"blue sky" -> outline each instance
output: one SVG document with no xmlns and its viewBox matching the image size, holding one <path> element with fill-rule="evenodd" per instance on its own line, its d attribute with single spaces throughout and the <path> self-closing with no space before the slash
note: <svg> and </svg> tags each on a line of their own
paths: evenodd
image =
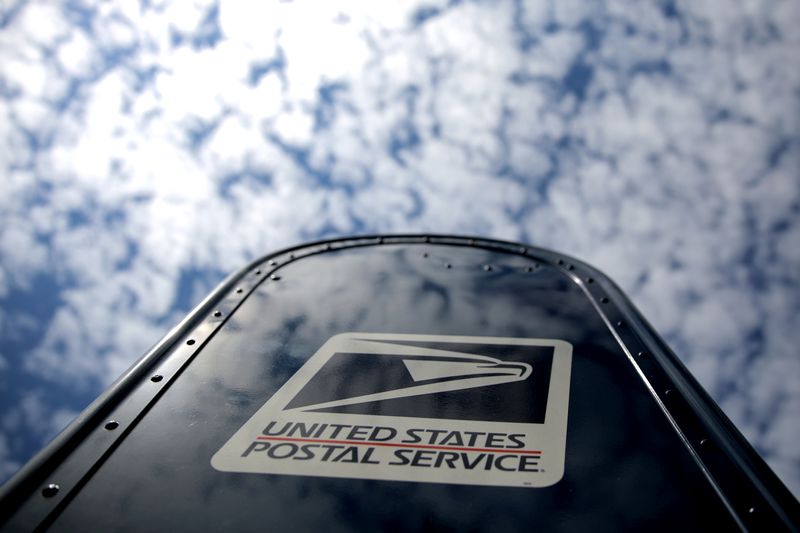
<svg viewBox="0 0 800 533">
<path fill-rule="evenodd" d="M 714 2 L 259 2 L 251 4 L 229 1 L 7 2 L 0 6 L 0 478 L 4 480 L 197 303 L 227 273 L 274 249 L 312 239 L 366 232 L 427 232 L 472 234 L 523 241 L 578 256 L 605 271 L 623 287 L 754 446 L 796 494 L 800 494 L 800 176 L 800 2 Z"/>
</svg>

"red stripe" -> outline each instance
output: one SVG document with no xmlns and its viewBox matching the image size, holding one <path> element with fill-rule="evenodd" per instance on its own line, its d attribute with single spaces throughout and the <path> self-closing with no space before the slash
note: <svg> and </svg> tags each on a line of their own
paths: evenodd
<svg viewBox="0 0 800 533">
<path fill-rule="evenodd" d="M 490 448 L 478 448 L 447 446 L 382 442 L 320 439 L 316 439 L 285 437 L 259 436 L 255 439 L 267 441 L 272 440 L 280 441 L 303 442 L 329 444 L 364 445 L 393 447 L 426 449 L 460 451 L 490 452 L 495 453 L 507 453 L 524 454 L 541 455 L 542 451 L 534 450 L 504 449 Z"/>
</svg>

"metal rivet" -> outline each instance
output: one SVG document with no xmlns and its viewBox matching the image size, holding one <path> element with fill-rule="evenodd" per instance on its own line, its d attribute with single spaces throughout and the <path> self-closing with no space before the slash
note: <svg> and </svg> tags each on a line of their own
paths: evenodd
<svg viewBox="0 0 800 533">
<path fill-rule="evenodd" d="M 710 439 L 706 438 L 704 438 L 700 440 L 700 445 L 703 447 L 710 447 L 711 443 Z"/>
<path fill-rule="evenodd" d="M 574 270 L 574 265 L 570 265 L 572 264 L 568 265 L 567 264 L 567 269 L 571 271 L 572 270 Z"/>
<path fill-rule="evenodd" d="M 423 240 L 425 243 L 429 243 L 430 241 L 430 237 L 426 236 Z"/>
<path fill-rule="evenodd" d="M 196 341 L 194 339 L 190 339 L 186 341 L 186 344 L 192 346 L 190 345 L 194 345 Z"/>
<path fill-rule="evenodd" d="M 290 253 L 288 257 L 291 260 L 295 258 L 295 254 L 294 253 Z"/>
<path fill-rule="evenodd" d="M 469 239 L 468 242 L 469 245 L 471 246 L 475 245 L 475 240 L 473 239 Z"/>
<path fill-rule="evenodd" d="M 157 375 L 154 375 L 149 379 L 153 382 L 157 382 L 155 383 L 162 381 L 163 377 L 162 375 L 156 374 Z"/>
<path fill-rule="evenodd" d="M 750 507 L 747 512 L 752 515 L 753 514 L 754 514 L 756 510 L 755 507 Z"/>
<path fill-rule="evenodd" d="M 377 240 L 378 244 L 382 244 L 384 243 L 384 239 L 381 237 L 380 236 Z"/>
<path fill-rule="evenodd" d="M 529 273 L 532 272 L 533 272 L 533 267 L 529 267 L 531 266 L 525 268 L 525 271 Z"/>
<path fill-rule="evenodd" d="M 277 264 L 278 263 L 274 260 L 269 260 L 268 263 L 269 266 L 276 266 Z"/>
<path fill-rule="evenodd" d="M 449 263 L 446 263 L 445 266 L 446 269 L 451 269 L 452 267 L 453 266 Z"/>
<path fill-rule="evenodd" d="M 261 274 L 261 270 L 256 270 L 255 273 L 255 275 L 259 275 Z"/>
<path fill-rule="evenodd" d="M 616 324 L 617 327 L 622 327 L 624 326 L 624 322 L 622 321 L 618 321 Z"/>
<path fill-rule="evenodd" d="M 331 245 L 329 244 L 325 244 L 324 249 L 324 250 L 328 251 L 331 250 Z"/>
<path fill-rule="evenodd" d="M 519 252 L 523 254 L 527 253 L 527 249 L 524 247 L 520 247 L 519 250 Z"/>
<path fill-rule="evenodd" d="M 426 252 L 422 254 L 423 259 L 424 258 L 426 258 L 430 255 Z"/>
<path fill-rule="evenodd" d="M 605 304 L 609 302 L 609 299 L 605 297 L 604 297 L 600 299 L 601 304 L 602 303 Z"/>
<path fill-rule="evenodd" d="M 594 279 L 590 277 L 585 279 L 588 284 L 590 284 L 594 283 Z"/>
<path fill-rule="evenodd" d="M 58 484 L 52 483 L 44 487 L 41 492 L 44 497 L 49 498 L 55 496 L 58 492 L 60 488 Z"/>
<path fill-rule="evenodd" d="M 213 314 L 214 317 L 220 317 L 222 316 L 222 312 L 218 310 L 216 310 Z"/>
<path fill-rule="evenodd" d="M 242 288 L 238 288 L 236 291 L 236 293 L 240 294 L 244 291 L 243 290 Z"/>
<path fill-rule="evenodd" d="M 111 430 L 115 430 L 119 425 L 118 421 L 112 420 L 105 424 L 105 429 L 111 431 Z"/>
<path fill-rule="evenodd" d="M 490 265 L 484 265 L 483 269 L 486 271 L 492 271 L 493 269 L 494 268 Z"/>
<path fill-rule="evenodd" d="M 675 391 L 672 389 L 667 389 L 664 393 L 665 397 L 671 397 L 674 395 Z"/>
<path fill-rule="evenodd" d="M 563 265 L 565 264 L 563 260 L 559 259 L 557 262 L 558 265 Z"/>
<path fill-rule="evenodd" d="M 642 358 L 644 358 L 648 356 L 647 352 L 643 351 L 639 351 L 637 355 Z"/>
<path fill-rule="evenodd" d="M 276 281 L 280 280 L 282 278 L 278 275 L 274 274 L 270 276 L 270 278 L 271 280 Z"/>
</svg>

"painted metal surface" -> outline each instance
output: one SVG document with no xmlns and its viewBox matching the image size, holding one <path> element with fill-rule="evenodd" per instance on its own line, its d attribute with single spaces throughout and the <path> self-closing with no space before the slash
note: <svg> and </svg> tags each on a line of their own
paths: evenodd
<svg viewBox="0 0 800 533">
<path fill-rule="evenodd" d="M 2 488 L 2 518 L 6 530 L 193 530 L 237 531 L 372 530 L 646 530 L 791 530 L 798 525 L 798 504 L 611 281 L 590 266 L 558 254 L 513 243 L 453 237 L 391 236 L 337 240 L 299 247 L 270 256 L 233 275 L 34 460 Z M 229 472 L 214 469 L 210 459 L 331 337 L 352 332 L 372 334 L 543 339 L 557 339 L 573 347 L 563 477 L 551 485 L 531 488 L 461 484 L 442 482 Z M 526 364 L 490 360 L 502 382 L 527 378 Z M 453 370 L 416 362 L 412 372 L 441 375 Z M 469 373 L 474 362 L 462 356 L 458 372 Z M 525 410 L 523 393 L 514 407 Z"/>
</svg>

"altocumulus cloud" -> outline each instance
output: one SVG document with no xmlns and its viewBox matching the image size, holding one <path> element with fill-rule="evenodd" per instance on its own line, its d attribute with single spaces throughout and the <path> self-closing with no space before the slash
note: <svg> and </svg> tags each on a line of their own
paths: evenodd
<svg viewBox="0 0 800 533">
<path fill-rule="evenodd" d="M 588 2 L 414 3 L 400 2 L 273 3 L 205 2 L 9 2 L 0 7 L 0 367 L 0 476 L 7 477 L 230 271 L 266 251 L 312 238 L 366 232 L 422 231 L 468 233 L 526 241 L 573 254 L 601 267 L 623 286 L 721 406 L 797 495 L 800 491 L 800 322 L 800 73 L 795 55 L 800 46 L 800 5 L 796 2 Z"/>
</svg>

